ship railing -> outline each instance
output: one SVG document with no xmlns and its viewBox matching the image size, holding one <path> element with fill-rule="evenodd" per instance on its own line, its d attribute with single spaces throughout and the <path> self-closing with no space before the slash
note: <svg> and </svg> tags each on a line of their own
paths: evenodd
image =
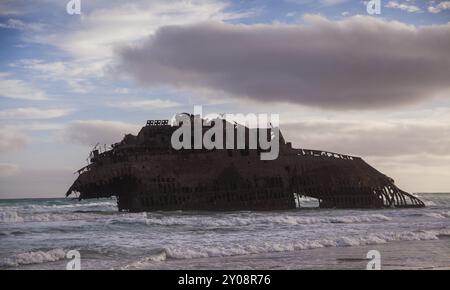
<svg viewBox="0 0 450 290">
<path fill-rule="evenodd" d="M 324 157 L 348 160 L 360 159 L 359 157 L 348 155 L 326 151 L 319 150 L 305 149 L 296 149 L 297 155 L 302 156 Z"/>
<path fill-rule="evenodd" d="M 80 169 L 75 172 L 75 173 L 82 174 L 82 173 L 90 170 L 90 165 L 91 164 L 87 165 Z"/>
</svg>

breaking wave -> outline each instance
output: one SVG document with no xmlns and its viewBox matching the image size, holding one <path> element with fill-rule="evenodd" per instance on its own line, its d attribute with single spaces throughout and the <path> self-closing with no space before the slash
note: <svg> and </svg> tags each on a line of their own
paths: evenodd
<svg viewBox="0 0 450 290">
<path fill-rule="evenodd" d="M 61 221 L 84 220 L 90 220 L 95 219 L 100 217 L 96 214 L 88 213 L 79 213 L 75 212 L 59 213 L 41 213 L 27 214 L 23 214 L 13 211 L 5 211 L 0 213 L 0 223 L 11 223 L 34 222 L 54 222 Z"/>
<path fill-rule="evenodd" d="M 180 259 L 205 258 L 212 257 L 219 257 L 267 253 L 276 252 L 286 252 L 319 248 L 330 247 L 344 247 L 383 244 L 390 242 L 399 241 L 437 240 L 441 236 L 446 236 L 450 235 L 450 229 L 444 229 L 433 231 L 418 231 L 392 232 L 372 234 L 354 237 L 342 237 L 334 239 L 328 239 L 297 241 L 289 241 L 272 243 L 270 242 L 255 244 L 207 247 L 195 247 L 187 248 L 183 246 L 170 246 L 165 249 L 164 259 L 156 260 L 146 260 L 149 261 L 162 261 L 167 258 Z"/>
<path fill-rule="evenodd" d="M 119 268 L 122 270 L 131 269 L 145 267 L 146 263 L 166 261 L 167 257 L 167 251 L 164 249 L 158 253 L 151 255 L 139 260 L 139 261 L 128 264 Z"/>
<path fill-rule="evenodd" d="M 110 210 L 117 211 L 117 204 L 112 201 L 105 201 L 103 202 L 98 202 L 63 204 L 16 204 L 12 205 L 0 206 L 0 211 L 15 211 L 20 213 L 23 212 L 31 213 L 48 212 L 75 211 L 78 210 L 98 210 L 103 211 L 107 210 L 112 211 Z"/>
<path fill-rule="evenodd" d="M 332 239 L 309 240 L 269 242 L 242 244 L 233 244 L 210 246 L 169 246 L 159 250 L 156 253 L 121 267 L 119 269 L 145 269 L 146 265 L 154 263 L 166 261 L 168 259 L 189 259 L 236 256 L 259 254 L 264 254 L 278 252 L 287 252 L 329 247 L 346 247 L 384 244 L 389 242 L 404 241 L 438 240 L 440 236 L 450 236 L 450 229 L 440 229 L 442 230 L 424 231 L 417 231 L 391 232 L 372 234 L 363 236 L 349 237 L 343 237 Z"/>
<path fill-rule="evenodd" d="M 68 204 L 40 205 L 28 205 L 24 206 L 24 208 L 31 209 L 60 209 L 71 208 L 75 208 L 88 207 L 86 208 L 93 207 L 116 207 L 116 204 L 112 202 L 91 202 L 89 203 L 80 203 Z"/>
<path fill-rule="evenodd" d="M 38 264 L 57 261 L 65 258 L 65 253 L 63 249 L 55 249 L 47 251 L 34 251 L 26 252 L 14 255 L 10 257 L 0 260 L 0 267 L 16 267 L 20 265 Z"/>
<path fill-rule="evenodd" d="M 199 217 L 195 216 L 171 217 L 160 217 L 148 215 L 143 221 L 148 225 L 156 224 L 169 226 L 174 225 L 210 226 L 216 227 L 221 226 L 241 226 L 263 224 L 284 224 L 288 225 L 305 224 L 336 223 L 364 223 L 388 221 L 392 219 L 382 214 L 370 214 L 372 215 L 350 216 L 320 217 L 298 216 L 292 216 L 288 215 L 282 216 L 239 217 L 235 216 L 229 216 L 225 218 L 221 217 Z"/>
<path fill-rule="evenodd" d="M 148 213 L 133 213 L 101 212 L 48 212 L 25 214 L 19 213 L 15 211 L 2 211 L 0 214 L 0 223 L 44 222 L 56 222 L 82 220 L 90 220 L 101 219 L 111 224 L 122 223 L 139 223 L 147 225 L 178 226 L 226 227 L 256 225 L 292 225 L 333 223 L 340 224 L 365 223 L 387 222 L 392 220 L 392 218 L 382 214 L 355 215 L 337 216 L 326 216 L 318 217 L 302 215 L 289 215 L 255 216 L 251 215 L 245 216 L 228 215 L 216 216 L 202 216 L 178 215 L 174 216 Z M 450 211 L 432 212 L 413 214 L 441 219 L 450 218 Z"/>
<path fill-rule="evenodd" d="M 100 220 L 104 223 L 111 224 L 132 224 L 136 223 L 151 226 L 181 226 L 230 228 L 228 227 L 251 226 L 269 226 L 267 225 L 279 226 L 319 224 L 349 224 L 388 222 L 395 218 L 380 214 L 347 215 L 337 216 L 315 216 L 299 214 L 259 215 L 242 213 L 238 214 L 214 215 L 166 214 L 156 213 L 121 213 L 113 211 L 76 211 L 54 212 L 45 212 L 23 213 L 15 211 L 0 211 L 0 224 L 11 223 L 36 222 L 60 222 L 81 220 L 86 221 Z M 421 212 L 410 214 L 410 216 L 423 216 L 438 219 L 445 219 L 450 218 L 450 211 L 435 211 L 433 212 Z"/>
<path fill-rule="evenodd" d="M 328 247 L 332 253 L 335 247 L 347 247 L 389 243 L 399 241 L 393 248 L 402 246 L 403 241 L 435 240 L 442 239 L 436 245 L 446 244 L 450 236 L 450 194 L 423 194 L 425 198 L 434 202 L 436 206 L 420 209 L 407 209 L 364 210 L 350 209 L 342 210 L 320 209 L 292 210 L 268 212 L 252 211 L 226 212 L 186 212 L 182 211 L 139 213 L 118 212 L 114 199 L 101 199 L 87 202 L 62 199 L 46 200 L 0 200 L 0 268 L 61 268 L 64 263 L 64 249 L 75 247 L 81 251 L 83 268 L 89 269 L 126 268 L 165 268 L 167 263 L 174 263 L 176 267 L 192 263 L 222 264 L 220 257 L 260 254 L 262 260 L 271 259 L 273 255 L 267 253 L 296 251 Z M 189 259 L 217 257 L 202 262 Z M 302 205 L 315 200 L 301 200 Z"/>
<path fill-rule="evenodd" d="M 24 220 L 23 218 L 19 216 L 17 212 L 13 211 L 1 211 L 0 214 L 0 223 L 10 223 L 23 222 Z"/>
</svg>

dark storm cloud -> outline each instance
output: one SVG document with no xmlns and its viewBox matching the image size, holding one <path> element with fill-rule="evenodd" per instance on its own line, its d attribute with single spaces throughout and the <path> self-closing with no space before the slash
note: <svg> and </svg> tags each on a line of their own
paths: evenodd
<svg viewBox="0 0 450 290">
<path fill-rule="evenodd" d="M 221 23 L 206 23 L 189 26 L 170 26 L 159 29 L 155 35 L 137 45 L 125 48 L 119 51 L 120 63 L 114 71 L 129 75 L 145 86 L 166 85 L 185 88 L 211 90 L 224 93 L 233 97 L 253 99 L 259 101 L 282 101 L 326 108 L 376 108 L 403 105 L 425 100 L 450 91 L 450 24 L 438 26 L 416 27 L 397 22 L 389 22 L 368 16 L 358 16 L 335 22 L 316 16 L 306 16 L 304 24 L 237 25 Z"/>
</svg>

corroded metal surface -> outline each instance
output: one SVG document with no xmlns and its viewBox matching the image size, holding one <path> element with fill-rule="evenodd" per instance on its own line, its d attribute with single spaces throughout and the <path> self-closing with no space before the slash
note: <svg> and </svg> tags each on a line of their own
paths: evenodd
<svg viewBox="0 0 450 290">
<path fill-rule="evenodd" d="M 112 149 L 102 152 L 95 150 L 91 153 L 90 159 L 91 163 L 78 171 L 79 176 L 65 194 L 79 193 L 79 199 L 117 196 L 120 211 L 185 210 L 267 210 L 290 209 L 296 207 L 296 199 L 302 196 L 317 198 L 321 208 L 346 208 L 423 207 L 424 203 L 414 196 L 399 189 L 391 178 L 379 172 L 359 157 L 345 155 L 317 150 L 295 149 L 280 136 L 280 152 L 277 160 L 265 161 L 260 160 L 260 149 L 173 150 L 170 141 L 172 133 L 177 127 L 168 125 L 165 120 L 147 121 L 137 136 L 129 134 L 120 142 L 112 145 Z"/>
</svg>

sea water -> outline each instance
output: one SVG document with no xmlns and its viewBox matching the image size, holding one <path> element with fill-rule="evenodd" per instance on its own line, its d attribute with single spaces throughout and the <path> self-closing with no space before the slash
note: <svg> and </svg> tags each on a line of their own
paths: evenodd
<svg viewBox="0 0 450 290">
<path fill-rule="evenodd" d="M 171 212 L 127 213 L 118 211 L 115 199 L 99 199 L 84 201 L 60 198 L 56 199 L 32 199 L 0 200 L 0 269 L 65 269 L 69 259 L 66 255 L 68 251 L 75 250 L 80 253 L 80 264 L 82 269 L 113 269 L 222 268 L 263 269 L 340 268 L 343 264 L 329 265 L 329 255 L 343 248 L 350 249 L 394 245 L 400 250 L 410 247 L 405 262 L 420 254 L 413 247 L 430 249 L 429 242 L 439 242 L 439 247 L 435 248 L 436 262 L 429 260 L 427 265 L 450 266 L 450 194 L 441 193 L 437 194 L 418 194 L 426 202 L 427 208 L 411 209 L 346 210 L 313 208 L 317 203 L 312 199 L 302 199 L 300 209 L 282 211 L 194 212 L 175 211 Z"/>
</svg>

